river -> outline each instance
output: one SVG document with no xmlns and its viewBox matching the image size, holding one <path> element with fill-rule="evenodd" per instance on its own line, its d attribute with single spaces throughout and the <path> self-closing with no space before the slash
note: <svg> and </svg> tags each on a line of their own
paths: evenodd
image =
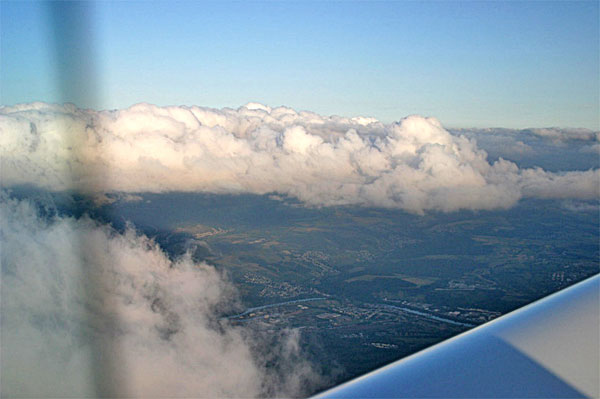
<svg viewBox="0 0 600 399">
<path fill-rule="evenodd" d="M 452 320 L 436 316 L 432 314 L 419 311 L 403 307 L 395 306 L 393 305 L 383 304 L 380 306 L 401 310 L 405 312 L 425 317 L 434 320 L 451 324 L 458 325 L 471 328 L 476 326 L 472 324 L 459 322 Z"/>
<path fill-rule="evenodd" d="M 315 298 L 310 298 L 300 299 L 283 302 L 273 304 L 269 304 L 261 306 L 249 308 L 243 312 L 238 314 L 226 317 L 228 319 L 233 319 L 241 317 L 260 310 L 292 304 L 307 302 L 322 300 L 328 299 L 324 297 L 317 297 Z"/>
</svg>

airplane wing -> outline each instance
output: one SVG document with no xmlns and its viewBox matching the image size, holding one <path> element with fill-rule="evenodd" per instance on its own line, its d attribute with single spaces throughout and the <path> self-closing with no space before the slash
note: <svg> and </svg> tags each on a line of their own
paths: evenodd
<svg viewBox="0 0 600 399">
<path fill-rule="evenodd" d="M 600 278 L 599 274 L 478 327 L 315 396 L 315 398 L 431 398 L 435 397 L 454 398 L 545 398 L 600 397 L 600 332 L 600 307 L 599 302 Z"/>
</svg>

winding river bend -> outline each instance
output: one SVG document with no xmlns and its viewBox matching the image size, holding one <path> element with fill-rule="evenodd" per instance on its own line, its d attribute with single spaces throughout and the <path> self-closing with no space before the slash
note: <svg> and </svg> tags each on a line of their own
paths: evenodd
<svg viewBox="0 0 600 399">
<path fill-rule="evenodd" d="M 237 319 L 257 311 L 293 304 L 324 300 L 329 299 L 325 297 L 315 297 L 313 298 L 308 298 L 293 300 L 249 308 L 241 313 L 226 317 L 226 319 Z M 476 326 L 473 324 L 465 323 L 437 316 L 430 313 L 427 313 L 404 307 L 385 304 L 381 304 L 378 306 L 404 311 L 404 312 L 416 315 L 437 321 L 470 328 Z"/>
</svg>

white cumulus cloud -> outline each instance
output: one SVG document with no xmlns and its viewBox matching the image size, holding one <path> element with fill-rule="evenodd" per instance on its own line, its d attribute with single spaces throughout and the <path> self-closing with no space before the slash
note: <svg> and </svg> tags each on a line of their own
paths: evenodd
<svg viewBox="0 0 600 399">
<path fill-rule="evenodd" d="M 600 171 L 595 170 L 552 173 L 539 169 L 520 169 L 514 163 L 501 159 L 492 163 L 474 141 L 464 136 L 450 134 L 436 119 L 411 116 L 396 123 L 385 125 L 371 118 L 324 117 L 310 112 L 299 112 L 285 107 L 271 108 L 254 102 L 238 109 L 214 109 L 198 107 L 160 107 L 148 104 L 139 104 L 123 110 L 109 111 L 81 110 L 69 105 L 63 106 L 35 103 L 0 109 L 2 180 L 4 186 L 31 184 L 51 190 L 75 189 L 93 193 L 124 192 L 200 191 L 218 193 L 275 193 L 293 196 L 312 206 L 351 204 L 399 208 L 418 213 L 430 210 L 489 209 L 510 207 L 523 197 L 588 199 L 599 197 Z"/>
</svg>

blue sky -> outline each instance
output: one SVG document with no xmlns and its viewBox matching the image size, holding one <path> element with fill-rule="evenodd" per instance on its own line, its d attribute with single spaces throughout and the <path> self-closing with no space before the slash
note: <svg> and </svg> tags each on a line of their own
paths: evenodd
<svg viewBox="0 0 600 399">
<path fill-rule="evenodd" d="M 339 2 L 149 2 L 47 3 L 2 1 L 1 98 L 3 105 L 34 101 L 67 102 L 97 109 L 122 108 L 142 101 L 162 105 L 199 105 L 215 107 L 237 107 L 251 101 L 315 111 L 322 114 L 374 116 L 388 123 L 410 114 L 434 116 L 450 127 L 517 127 L 566 126 L 599 129 L 599 7 L 597 1 L 579 2 Z"/>
</svg>

